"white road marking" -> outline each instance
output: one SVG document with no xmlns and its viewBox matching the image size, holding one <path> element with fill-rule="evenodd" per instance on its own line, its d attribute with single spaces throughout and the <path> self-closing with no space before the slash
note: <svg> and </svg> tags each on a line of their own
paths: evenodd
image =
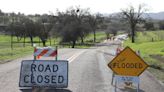
<svg viewBox="0 0 164 92">
<path fill-rule="evenodd" d="M 85 50 L 80 52 L 76 54 L 75 54 L 66 60 L 70 61 L 68 62 L 70 63 L 74 60 L 81 54 L 85 52 Z"/>
</svg>

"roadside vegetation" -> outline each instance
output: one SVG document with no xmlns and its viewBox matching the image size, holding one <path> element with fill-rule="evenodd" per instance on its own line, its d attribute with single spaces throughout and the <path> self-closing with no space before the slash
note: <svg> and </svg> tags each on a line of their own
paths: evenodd
<svg viewBox="0 0 164 92">
<path fill-rule="evenodd" d="M 17 38 L 15 37 L 13 37 L 13 48 L 11 48 L 11 37 L 8 35 L 0 35 L 0 64 L 3 63 L 8 62 L 12 60 L 23 56 L 30 55 L 33 53 L 34 49 L 35 48 L 31 46 L 30 39 L 28 38 L 26 38 L 25 44 L 22 38 L 19 42 L 17 42 Z M 95 35 L 91 34 L 86 37 L 85 36 L 84 42 L 85 43 L 81 44 L 81 40 L 77 41 L 77 43 L 75 47 L 76 48 L 88 48 L 92 46 L 94 46 L 95 42 L 94 44 L 93 37 Z M 58 46 L 58 48 L 71 48 L 71 44 L 66 44 L 68 43 L 62 44 L 60 44 L 60 38 L 54 38 L 50 39 L 52 40 L 50 44 L 50 41 L 46 41 L 47 46 L 51 46 L 53 47 Z M 96 43 L 103 41 L 106 37 L 105 33 L 103 32 L 96 32 L 97 39 Z M 43 47 L 43 44 L 40 42 L 39 44 L 39 38 L 35 36 L 33 40 L 35 45 L 39 47 Z"/>
<path fill-rule="evenodd" d="M 71 7 L 64 11 L 59 11 L 57 10 L 55 14 L 52 14 L 54 13 L 38 15 L 40 14 L 30 15 L 25 15 L 22 13 L 6 13 L 0 10 L 0 62 L 9 61 L 16 58 L 20 57 L 33 52 L 33 48 L 34 44 L 37 46 L 43 47 L 48 46 L 54 46 L 52 47 L 58 46 L 59 48 L 63 47 L 80 48 L 87 48 L 94 45 L 95 43 L 99 42 L 105 38 L 106 37 L 101 36 L 104 33 L 104 36 L 106 35 L 102 30 L 103 20 L 103 16 L 100 14 L 91 14 L 88 8 L 84 9 L 83 9 L 79 7 Z"/>
<path fill-rule="evenodd" d="M 130 39 L 129 39 L 124 42 L 124 46 L 128 46 L 132 48 L 132 49 L 137 51 L 138 50 L 140 51 L 141 55 L 141 56 L 149 65 L 149 66 L 148 70 L 155 76 L 164 83 L 164 31 L 162 30 L 160 31 L 151 31 L 137 32 L 136 41 L 136 43 L 132 43 L 131 44 Z"/>
</svg>

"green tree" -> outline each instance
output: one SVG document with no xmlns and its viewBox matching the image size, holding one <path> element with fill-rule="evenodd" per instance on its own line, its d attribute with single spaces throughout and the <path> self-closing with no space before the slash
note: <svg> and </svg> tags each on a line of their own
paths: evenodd
<svg viewBox="0 0 164 92">
<path fill-rule="evenodd" d="M 69 9 L 65 12 L 58 12 L 58 26 L 57 28 L 59 33 L 62 38 L 62 42 L 67 42 L 72 43 L 72 48 L 74 48 L 76 44 L 76 42 L 78 39 L 82 39 L 81 40 L 83 44 L 83 38 L 88 34 L 90 30 L 90 26 L 86 25 L 88 24 L 87 22 L 88 14 L 87 10 L 83 9 L 75 8 L 71 8 Z"/>
<path fill-rule="evenodd" d="M 159 28 L 160 30 L 164 30 L 164 21 L 160 21 L 159 24 Z"/>
<path fill-rule="evenodd" d="M 144 26 L 146 29 L 147 30 L 155 30 L 155 27 L 153 22 L 149 21 L 150 22 L 145 22 Z"/>
</svg>

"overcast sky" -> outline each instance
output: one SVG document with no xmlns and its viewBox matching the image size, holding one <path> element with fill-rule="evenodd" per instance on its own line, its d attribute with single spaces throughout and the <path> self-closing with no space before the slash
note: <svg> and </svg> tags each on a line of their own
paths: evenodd
<svg viewBox="0 0 164 92">
<path fill-rule="evenodd" d="M 54 12 L 58 9 L 62 11 L 63 11 L 71 6 L 79 6 L 79 4 L 81 8 L 90 8 L 91 12 L 94 13 L 100 12 L 101 13 L 108 13 L 119 12 L 121 8 L 125 8 L 129 5 L 132 4 L 130 5 L 136 6 L 142 3 L 146 4 L 149 9 L 149 12 L 157 12 L 164 11 L 164 0 L 0 0 L 0 9 L 4 12 L 19 12 L 27 14 L 38 14 L 49 13 L 49 11 Z"/>
</svg>

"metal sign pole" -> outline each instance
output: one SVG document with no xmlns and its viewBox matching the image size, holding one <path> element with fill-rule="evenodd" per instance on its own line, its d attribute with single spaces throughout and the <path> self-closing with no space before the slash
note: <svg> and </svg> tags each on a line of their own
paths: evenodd
<svg viewBox="0 0 164 92">
<path fill-rule="evenodd" d="M 139 88 L 140 82 L 138 80 L 137 88 L 137 92 L 139 92 Z M 141 56 L 140 51 L 141 50 L 138 50 L 136 51 L 137 55 Z M 139 78 L 139 80 L 140 80 L 140 79 Z"/>
<path fill-rule="evenodd" d="M 140 81 L 139 81 L 137 85 L 137 92 L 139 92 L 139 87 Z M 137 53 L 140 57 L 141 54 L 140 53 L 140 50 L 138 50 Z M 140 78 L 138 79 L 140 80 Z"/>
<path fill-rule="evenodd" d="M 36 59 L 37 61 L 37 56 L 35 54 L 34 56 L 33 64 L 35 61 Z M 35 87 L 32 86 L 32 92 L 35 92 Z M 34 54 L 35 52 L 35 50 L 38 48 L 34 47 Z M 33 76 L 33 71 L 31 71 L 32 73 Z"/>
<path fill-rule="evenodd" d="M 55 59 L 57 62 L 58 58 L 58 46 L 56 46 L 56 57 Z"/>
<path fill-rule="evenodd" d="M 117 92 L 117 80 L 115 80 L 115 92 Z"/>
<path fill-rule="evenodd" d="M 112 78 L 111 85 L 113 85 L 114 78 L 115 76 L 114 71 L 112 74 Z"/>
<path fill-rule="evenodd" d="M 137 92 L 139 92 L 139 83 L 140 85 L 139 81 L 137 87 Z"/>
<path fill-rule="evenodd" d="M 34 60 L 38 59 L 37 58 L 37 56 L 33 55 L 34 56 Z M 34 49 L 34 54 L 37 48 L 35 46 Z"/>
</svg>

